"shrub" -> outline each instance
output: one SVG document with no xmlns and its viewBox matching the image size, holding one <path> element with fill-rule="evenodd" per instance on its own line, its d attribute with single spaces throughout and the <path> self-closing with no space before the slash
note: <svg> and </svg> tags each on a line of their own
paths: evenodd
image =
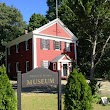
<svg viewBox="0 0 110 110">
<path fill-rule="evenodd" d="M 92 97 L 91 90 L 86 81 L 86 80 L 82 74 L 83 73 L 78 73 L 75 68 L 72 73 L 71 71 L 69 78 L 68 77 L 68 81 L 65 88 L 65 96 L 64 98 L 65 110 L 91 110 L 92 108 L 92 104 L 91 106 L 92 101 Z"/>
<path fill-rule="evenodd" d="M 89 85 L 91 89 L 92 93 L 92 95 L 94 95 L 99 92 L 100 87 L 102 86 L 101 83 L 98 83 L 97 79 L 94 78 L 94 79 L 89 82 Z"/>
<path fill-rule="evenodd" d="M 16 104 L 17 106 L 15 94 L 14 90 L 13 90 L 7 75 L 6 72 L 6 68 L 3 66 L 1 66 L 0 69 L 0 110 L 16 110 Z"/>
</svg>

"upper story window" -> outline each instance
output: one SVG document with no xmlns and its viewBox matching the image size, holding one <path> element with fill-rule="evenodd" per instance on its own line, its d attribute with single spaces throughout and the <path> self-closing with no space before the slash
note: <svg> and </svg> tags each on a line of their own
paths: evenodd
<svg viewBox="0 0 110 110">
<path fill-rule="evenodd" d="M 10 47 L 8 47 L 8 55 L 10 55 L 11 54 L 10 49 Z"/>
<path fill-rule="evenodd" d="M 30 65 L 29 61 L 26 61 L 26 72 L 30 71 Z"/>
<path fill-rule="evenodd" d="M 41 63 L 41 67 L 46 68 L 48 69 L 49 67 L 49 61 L 42 61 Z"/>
<path fill-rule="evenodd" d="M 61 41 L 54 41 L 54 49 L 57 50 L 61 50 Z"/>
<path fill-rule="evenodd" d="M 10 73 L 10 72 L 11 68 L 10 70 L 11 66 L 11 63 L 9 63 L 8 66 L 8 73 Z"/>
<path fill-rule="evenodd" d="M 19 44 L 16 44 L 16 53 L 20 52 L 19 51 Z"/>
<path fill-rule="evenodd" d="M 29 40 L 25 41 L 25 49 L 28 50 L 29 50 Z"/>
<path fill-rule="evenodd" d="M 16 72 L 20 70 L 20 66 L 19 62 L 16 62 Z"/>
<path fill-rule="evenodd" d="M 50 47 L 50 41 L 47 39 L 41 39 L 40 41 L 41 49 L 48 49 L 49 51 Z"/>
<path fill-rule="evenodd" d="M 65 42 L 65 50 L 69 52 L 70 52 L 70 43 L 69 42 Z"/>
</svg>

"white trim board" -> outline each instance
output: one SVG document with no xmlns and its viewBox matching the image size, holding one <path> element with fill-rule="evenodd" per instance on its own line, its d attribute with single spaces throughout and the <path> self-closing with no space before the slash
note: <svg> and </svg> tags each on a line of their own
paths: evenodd
<svg viewBox="0 0 110 110">
<path fill-rule="evenodd" d="M 37 40 L 34 36 L 33 34 L 32 43 L 32 58 L 33 64 L 32 62 L 33 66 L 32 66 L 34 70 L 37 66 L 37 42 L 36 44 Z"/>
<path fill-rule="evenodd" d="M 48 35 L 44 36 L 39 34 L 38 36 L 38 34 L 33 36 L 36 38 L 40 38 L 52 40 L 61 41 L 72 43 L 72 40 L 70 39 L 66 39 L 55 37 L 51 37 Z"/>
<path fill-rule="evenodd" d="M 16 44 L 16 43 L 20 43 L 31 38 L 32 38 L 32 37 L 35 33 L 36 35 L 39 34 L 37 35 L 47 36 L 47 35 L 44 34 L 44 35 L 38 33 L 45 29 L 56 23 L 60 23 L 59 24 L 65 31 L 66 32 L 72 37 L 69 39 L 76 41 L 78 40 L 76 36 L 67 28 L 65 26 L 62 21 L 58 18 L 56 19 L 52 21 L 37 29 L 27 34 L 25 34 L 21 36 L 6 44 L 6 47 L 10 47 Z M 48 35 L 50 37 L 52 37 L 56 38 L 60 37 L 60 39 L 67 39 L 60 36 L 56 36 Z"/>
</svg>

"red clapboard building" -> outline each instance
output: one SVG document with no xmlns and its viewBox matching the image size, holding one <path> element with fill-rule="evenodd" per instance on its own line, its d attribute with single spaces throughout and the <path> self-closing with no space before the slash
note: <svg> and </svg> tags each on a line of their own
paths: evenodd
<svg viewBox="0 0 110 110">
<path fill-rule="evenodd" d="M 25 73 L 37 67 L 49 68 L 50 69 L 54 71 L 61 70 L 61 77 L 64 78 L 68 76 L 71 70 L 72 65 L 71 65 L 74 60 L 77 64 L 77 54 L 76 45 L 77 39 L 73 33 L 67 28 L 65 26 L 60 19 L 59 20 L 58 18 L 54 20 L 35 30 L 31 32 L 21 36 L 8 43 L 6 46 L 7 56 L 6 54 L 7 61 L 6 59 L 7 73 L 12 77 L 16 77 L 17 75 L 17 71 L 22 71 L 22 73 Z"/>
</svg>

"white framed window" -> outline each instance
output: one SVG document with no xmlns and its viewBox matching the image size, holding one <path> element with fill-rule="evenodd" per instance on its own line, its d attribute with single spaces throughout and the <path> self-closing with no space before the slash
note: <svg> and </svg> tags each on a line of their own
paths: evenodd
<svg viewBox="0 0 110 110">
<path fill-rule="evenodd" d="M 49 51 L 50 47 L 50 41 L 47 39 L 41 39 L 40 41 L 41 49 L 48 49 Z"/>
<path fill-rule="evenodd" d="M 20 66 L 19 62 L 16 62 L 16 72 L 19 71 L 20 67 Z"/>
<path fill-rule="evenodd" d="M 69 52 L 70 52 L 70 43 L 69 42 L 65 42 L 65 50 Z"/>
<path fill-rule="evenodd" d="M 53 63 L 53 70 L 56 70 L 56 63 Z"/>
<path fill-rule="evenodd" d="M 57 50 L 61 50 L 61 41 L 54 41 L 54 49 Z"/>
<path fill-rule="evenodd" d="M 25 49 L 28 50 L 29 50 L 29 40 L 25 41 Z"/>
<path fill-rule="evenodd" d="M 19 51 L 19 44 L 16 44 L 16 53 L 20 52 Z"/>
<path fill-rule="evenodd" d="M 10 52 L 10 47 L 8 47 L 8 55 L 12 54 Z"/>
<path fill-rule="evenodd" d="M 9 63 L 8 66 L 8 73 L 10 73 L 11 67 L 11 63 Z"/>
<path fill-rule="evenodd" d="M 26 61 L 26 72 L 30 71 L 30 65 L 29 61 Z"/>
<path fill-rule="evenodd" d="M 46 68 L 48 69 L 49 67 L 49 61 L 42 61 L 41 63 L 41 67 Z"/>
</svg>

